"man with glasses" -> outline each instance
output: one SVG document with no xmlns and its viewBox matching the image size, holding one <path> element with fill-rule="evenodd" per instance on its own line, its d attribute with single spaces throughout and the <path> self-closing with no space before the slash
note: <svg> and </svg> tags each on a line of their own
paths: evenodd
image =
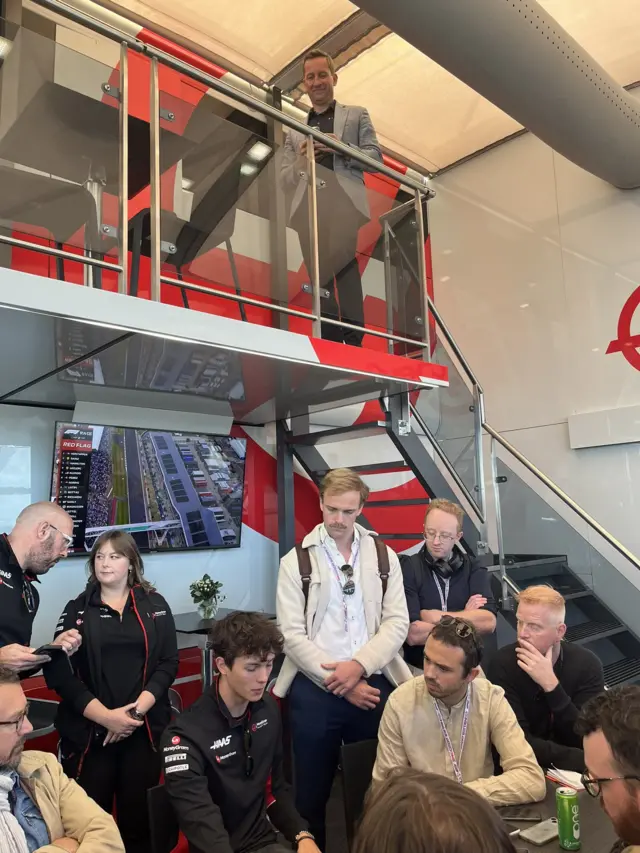
<svg viewBox="0 0 640 853">
<path fill-rule="evenodd" d="M 393 769 L 409 766 L 422 771 L 441 774 L 469 787 L 495 805 L 509 805 L 540 801 L 545 798 L 546 788 L 544 776 L 504 695 L 504 691 L 478 675 L 482 658 L 482 640 L 470 622 L 445 614 L 429 634 L 424 651 L 424 674 L 400 686 L 390 697 L 380 724 L 378 749 L 373 775 L 374 784 L 383 781 Z M 502 775 L 494 775 L 494 748 L 503 770 Z"/>
<path fill-rule="evenodd" d="M 462 537 L 463 509 L 458 505 L 443 498 L 430 501 L 425 517 L 423 535 L 426 542 L 416 554 L 401 556 L 404 585 L 411 625 L 405 645 L 405 660 L 416 670 L 421 670 L 424 645 L 433 628 L 445 614 L 461 617 L 473 624 L 480 633 L 492 633 L 496 626 L 496 605 L 491 591 L 490 578 L 485 568 L 460 550 L 457 546 Z"/>
<path fill-rule="evenodd" d="M 66 777 L 54 755 L 33 750 L 24 751 L 25 739 L 32 730 L 28 717 L 28 704 L 16 674 L 5 668 L 0 668 L 0 850 L 24 852 L 64 850 L 68 853 L 124 853 L 124 847 L 113 818 L 96 805 L 75 782 Z"/>
<path fill-rule="evenodd" d="M 604 691 L 604 676 L 601 662 L 591 651 L 578 644 L 566 642 L 565 601 L 561 594 L 549 586 L 535 585 L 524 589 L 518 597 L 517 618 L 517 642 L 500 648 L 487 667 L 487 678 L 502 688 L 541 766 L 581 772 L 585 766 L 581 739 L 575 732 L 575 723 L 580 709 L 589 699 Z"/>
<path fill-rule="evenodd" d="M 621 840 L 614 848 L 615 852 L 640 853 L 640 686 L 631 685 L 614 688 L 590 699 L 582 708 L 575 729 L 583 739 L 586 772 L 582 778 L 587 793 L 594 798 L 598 798 Z"/>
<path fill-rule="evenodd" d="M 68 550 L 73 544 L 73 521 L 66 511 L 55 503 L 40 502 L 29 505 L 21 511 L 11 532 L 7 535 L 0 536 L 0 665 L 19 673 L 36 669 L 51 660 L 48 656 L 36 655 L 30 645 L 33 622 L 39 608 L 39 594 L 35 584 L 41 575 L 45 574 L 60 560 L 67 556 Z M 54 641 L 55 645 L 62 646 L 69 655 L 74 653 L 82 641 L 78 631 L 73 629 L 60 634 Z"/>
<path fill-rule="evenodd" d="M 211 630 L 210 641 L 218 673 L 211 688 L 167 728 L 161 743 L 166 789 L 192 853 L 286 853 L 286 848 L 276 843 L 276 829 L 302 853 L 320 853 L 311 834 L 293 804 L 293 799 L 283 774 L 282 731 L 277 701 L 265 692 L 276 656 L 282 652 L 283 638 L 275 624 L 261 614 L 236 612 L 214 623 Z"/>
<path fill-rule="evenodd" d="M 325 849 L 325 812 L 338 762 L 341 745 L 375 738 L 384 704 L 394 687 L 412 677 L 399 653 L 407 633 L 409 623 L 398 557 L 371 531 L 356 523 L 370 491 L 358 474 L 345 468 L 329 471 L 320 483 L 320 505 L 323 521 L 283 558 L 279 569 L 276 606 L 279 624 L 284 636 L 286 658 L 274 689 L 276 696 L 288 695 L 296 784 L 296 806 L 307 820 L 320 848 Z"/>
</svg>

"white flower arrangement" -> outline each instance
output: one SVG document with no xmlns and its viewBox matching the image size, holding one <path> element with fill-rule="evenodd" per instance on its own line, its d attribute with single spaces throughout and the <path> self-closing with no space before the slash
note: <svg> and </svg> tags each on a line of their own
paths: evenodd
<svg viewBox="0 0 640 853">
<path fill-rule="evenodd" d="M 219 581 L 214 581 L 207 573 L 200 579 L 190 584 L 190 594 L 195 605 L 208 604 L 213 604 L 217 605 L 226 598 L 221 593 L 223 584 Z"/>
</svg>

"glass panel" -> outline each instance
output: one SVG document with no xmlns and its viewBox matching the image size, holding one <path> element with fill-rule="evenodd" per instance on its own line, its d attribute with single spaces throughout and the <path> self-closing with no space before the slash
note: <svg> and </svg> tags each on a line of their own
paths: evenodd
<svg viewBox="0 0 640 853">
<path fill-rule="evenodd" d="M 419 277 L 417 228 L 413 195 L 404 191 L 383 176 L 362 172 L 355 164 L 347 171 L 328 168 L 334 155 L 326 154 L 318 159 L 316 166 L 322 308 L 323 317 L 338 320 L 370 329 L 422 341 L 423 332 Z M 422 356 L 422 348 L 404 344 L 394 344 L 379 336 L 365 335 L 358 331 L 326 323 L 323 327 L 323 337 L 385 351 Z M 292 215 L 292 223 L 298 231 L 305 258 L 306 209 L 301 207 L 301 215 Z"/>
<path fill-rule="evenodd" d="M 118 71 L 64 45 L 24 28 L 18 29 L 7 23 L 5 27 L 10 44 L 0 70 L 0 173 L 2 180 L 0 199 L 0 234 L 67 250 L 79 255 L 86 251 L 95 257 L 117 262 L 118 248 L 119 124 L 119 102 L 113 95 L 120 87 Z M 68 261 L 56 263 L 54 258 L 5 245 L 0 247 L 0 264 L 78 283 L 86 282 L 82 266 Z M 116 290 L 117 272 L 99 270 L 93 273 L 93 285 Z"/>
<path fill-rule="evenodd" d="M 182 280 L 203 289 L 203 293 L 163 282 L 161 301 L 250 321 L 277 325 L 279 315 L 249 304 L 243 305 L 226 298 L 205 293 L 212 289 L 286 307 L 302 313 L 303 317 L 287 316 L 289 330 L 311 334 L 311 294 L 302 287 L 307 280 L 296 234 L 286 227 L 287 215 L 282 178 L 283 152 L 263 138 L 264 122 L 210 96 L 194 83 L 176 78 L 174 87 L 160 85 L 161 233 L 162 275 L 175 281 Z M 140 210 L 131 221 L 131 252 L 149 256 L 148 206 Z M 131 292 L 147 298 L 149 294 L 149 280 L 135 275 L 132 269 Z M 132 268 L 137 268 L 132 253 Z"/>
<path fill-rule="evenodd" d="M 435 388 L 420 393 L 415 405 L 416 409 L 465 486 L 474 502 L 478 505 L 476 455 L 480 450 L 477 445 L 475 433 L 474 397 L 462 371 L 454 357 L 450 355 L 441 338 L 437 337 L 434 343 L 432 334 L 432 361 L 447 367 L 449 374 L 449 387 Z"/>
</svg>

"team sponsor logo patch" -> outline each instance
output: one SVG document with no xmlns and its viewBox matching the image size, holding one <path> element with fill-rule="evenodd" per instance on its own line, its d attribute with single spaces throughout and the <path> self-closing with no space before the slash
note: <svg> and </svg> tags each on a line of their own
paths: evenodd
<svg viewBox="0 0 640 853">
<path fill-rule="evenodd" d="M 180 737 L 178 736 L 174 736 L 172 739 L 171 743 L 174 745 L 180 744 Z"/>
<path fill-rule="evenodd" d="M 189 746 L 187 745 L 176 744 L 171 746 L 165 746 L 163 749 L 164 752 L 174 752 L 179 750 L 184 751 L 189 751 Z"/>
<path fill-rule="evenodd" d="M 223 747 L 228 746 L 231 740 L 231 734 L 223 738 L 216 739 L 212 745 L 211 745 L 210 749 L 214 750 Z"/>
<path fill-rule="evenodd" d="M 11 579 L 12 577 L 11 573 L 4 570 L 0 569 L 0 576 L 3 578 L 7 579 Z"/>
<path fill-rule="evenodd" d="M 217 755 L 215 756 L 216 760 L 219 764 L 228 759 L 236 755 L 237 753 L 236 751 L 232 751 L 223 755 Z"/>
<path fill-rule="evenodd" d="M 183 762 L 187 760 L 187 754 L 183 752 L 184 753 L 178 753 L 165 756 L 165 763 L 174 763 L 179 761 L 183 761 Z"/>
<path fill-rule="evenodd" d="M 176 772 L 187 770 L 189 769 L 189 764 L 181 764 L 179 765 L 172 766 L 164 770 L 165 775 Z"/>
<path fill-rule="evenodd" d="M 268 724 L 268 719 L 264 719 L 257 722 L 252 725 L 252 731 L 255 732 L 260 729 L 264 727 Z"/>
</svg>

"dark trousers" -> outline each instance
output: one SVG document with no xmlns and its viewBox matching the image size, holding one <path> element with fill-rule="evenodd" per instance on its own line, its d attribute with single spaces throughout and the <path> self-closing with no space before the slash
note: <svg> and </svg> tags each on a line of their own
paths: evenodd
<svg viewBox="0 0 640 853">
<path fill-rule="evenodd" d="M 366 679 L 370 685 L 380 690 L 380 703 L 375 710 L 361 710 L 347 701 L 324 691 L 302 674 L 297 674 L 289 693 L 289 707 L 295 777 L 296 805 L 300 815 L 306 819 L 320 849 L 324 851 L 326 844 L 325 813 L 339 759 L 341 745 L 377 738 L 378 729 L 385 703 L 393 688 L 384 676 L 378 675 Z"/>
<path fill-rule="evenodd" d="M 77 781 L 90 797 L 110 815 L 115 803 L 117 823 L 124 843 L 126 853 L 150 853 L 150 846 L 147 807 L 147 789 L 158 784 L 161 770 L 161 761 L 158 753 L 152 749 L 145 725 L 121 742 L 103 747 L 101 739 L 92 744 L 84 758 Z M 63 757 L 63 768 L 67 774 L 75 777 L 78 762 L 75 756 L 70 759 L 69 766 Z"/>
<path fill-rule="evenodd" d="M 323 316 L 364 327 L 363 289 L 356 254 L 358 232 L 365 220 L 330 172 L 327 176 L 326 186 L 318 189 L 317 196 L 320 287 L 328 291 L 328 297 L 321 297 L 321 311 Z M 307 270 L 311 270 L 311 254 L 308 218 L 308 201 L 305 195 L 294 217 L 292 224 L 298 233 Z M 321 334 L 324 339 L 360 346 L 364 332 L 322 323 Z"/>
</svg>

